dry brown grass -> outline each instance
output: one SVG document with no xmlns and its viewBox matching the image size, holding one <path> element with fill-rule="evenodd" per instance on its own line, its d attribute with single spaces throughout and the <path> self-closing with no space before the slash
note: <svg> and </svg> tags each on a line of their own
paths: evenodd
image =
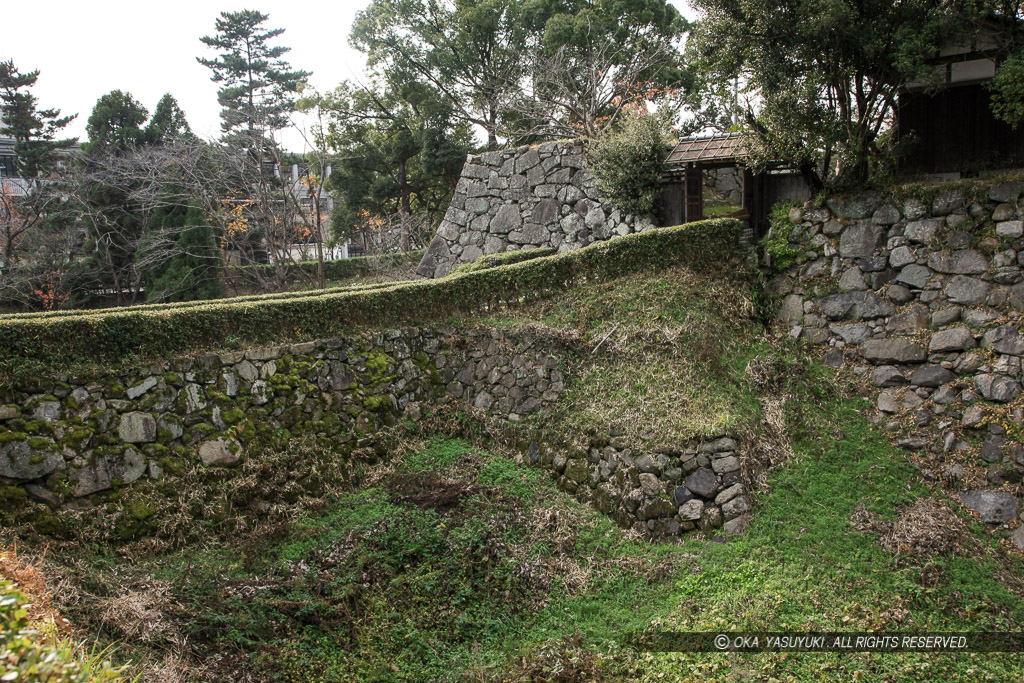
<svg viewBox="0 0 1024 683">
<path fill-rule="evenodd" d="M 27 609 L 30 622 L 44 629 L 53 629 L 58 633 L 64 634 L 71 631 L 71 623 L 62 616 L 53 604 L 53 597 L 45 574 L 42 569 L 42 558 L 26 556 L 19 553 L 15 545 L 0 544 L 0 580 L 14 581 L 14 588 L 22 593 L 30 600 Z"/>
<path fill-rule="evenodd" d="M 859 531 L 879 534 L 878 543 L 887 550 L 896 554 L 924 556 L 931 555 L 949 555 L 965 550 L 965 544 L 975 544 L 966 526 L 947 503 L 931 498 L 922 498 L 901 509 L 894 520 L 882 519 L 861 506 L 856 509 L 851 517 L 851 524 Z"/>
</svg>

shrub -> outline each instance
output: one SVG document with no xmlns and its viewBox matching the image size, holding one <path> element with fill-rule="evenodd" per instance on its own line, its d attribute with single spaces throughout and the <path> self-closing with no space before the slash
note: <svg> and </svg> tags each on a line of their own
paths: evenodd
<svg viewBox="0 0 1024 683">
<path fill-rule="evenodd" d="M 723 218 L 629 235 L 591 245 L 578 251 L 443 278 L 364 288 L 329 290 L 294 297 L 252 297 L 245 300 L 103 310 L 63 316 L 0 316 L 0 359 L 5 359 L 5 372 L 14 372 L 11 361 L 36 368 L 171 357 L 233 345 L 272 344 L 326 338 L 352 332 L 354 326 L 394 326 L 494 310 L 498 307 L 549 297 L 579 283 L 608 279 L 683 263 L 697 270 L 719 269 L 736 251 L 740 223 Z"/>
<path fill-rule="evenodd" d="M 103 657 L 104 653 L 92 654 L 84 652 L 68 638 L 60 638 L 40 632 L 29 620 L 27 607 L 29 600 L 25 595 L 14 589 L 10 581 L 1 581 L 0 586 L 0 660 L 4 674 L 2 679 L 29 683 L 92 683 L 100 681 L 121 681 L 120 669 L 115 669 Z"/>
<path fill-rule="evenodd" d="M 780 202 L 773 207 L 769 217 L 770 229 L 760 242 L 763 253 L 768 256 L 770 269 L 775 273 L 783 272 L 795 263 L 802 250 L 790 246 L 789 240 L 794 227 L 789 218 L 789 212 L 794 204 L 787 202 Z"/>
<path fill-rule="evenodd" d="M 590 166 L 597 186 L 608 198 L 614 206 L 625 212 L 639 216 L 647 216 L 653 213 L 662 191 L 662 175 L 668 146 L 665 123 L 655 115 L 643 113 L 626 118 L 618 132 L 602 139 L 594 144 L 590 154 Z"/>
</svg>

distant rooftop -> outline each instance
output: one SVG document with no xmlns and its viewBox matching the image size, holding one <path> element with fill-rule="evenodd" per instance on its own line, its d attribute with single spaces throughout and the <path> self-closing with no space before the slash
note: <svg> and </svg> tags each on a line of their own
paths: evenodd
<svg viewBox="0 0 1024 683">
<path fill-rule="evenodd" d="M 733 162 L 746 157 L 748 154 L 743 136 L 739 132 L 682 138 L 666 159 L 666 165 L 674 166 L 700 162 L 704 164 L 710 163 L 715 164 Z"/>
</svg>

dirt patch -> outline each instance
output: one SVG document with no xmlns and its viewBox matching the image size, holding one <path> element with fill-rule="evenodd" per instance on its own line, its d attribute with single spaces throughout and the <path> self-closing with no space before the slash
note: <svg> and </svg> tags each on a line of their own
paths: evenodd
<svg viewBox="0 0 1024 683">
<path fill-rule="evenodd" d="M 948 555 L 961 550 L 969 539 L 969 533 L 964 523 L 944 502 L 930 498 L 922 498 L 903 508 L 895 520 L 883 520 L 861 506 L 855 510 L 850 520 L 856 530 L 879 534 L 878 541 L 885 549 L 898 554 L 913 555 Z"/>
<path fill-rule="evenodd" d="M 408 503 L 424 509 L 429 509 L 443 514 L 452 511 L 467 497 L 479 491 L 481 487 L 471 485 L 455 480 L 442 478 L 434 472 L 423 472 L 419 473 L 396 473 L 387 485 L 392 494 L 392 501 L 398 503 Z"/>
</svg>

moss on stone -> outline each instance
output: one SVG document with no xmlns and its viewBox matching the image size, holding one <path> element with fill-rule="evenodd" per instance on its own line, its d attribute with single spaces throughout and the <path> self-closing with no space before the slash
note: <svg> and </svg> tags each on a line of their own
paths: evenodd
<svg viewBox="0 0 1024 683">
<path fill-rule="evenodd" d="M 27 501 L 27 493 L 23 487 L 11 485 L 9 486 L 0 486 L 0 509 L 13 512 L 17 512 L 24 506 Z"/>
<path fill-rule="evenodd" d="M 29 438 L 28 434 L 24 432 L 10 431 L 0 432 L 0 444 L 5 444 L 18 441 L 24 441 Z"/>
</svg>

